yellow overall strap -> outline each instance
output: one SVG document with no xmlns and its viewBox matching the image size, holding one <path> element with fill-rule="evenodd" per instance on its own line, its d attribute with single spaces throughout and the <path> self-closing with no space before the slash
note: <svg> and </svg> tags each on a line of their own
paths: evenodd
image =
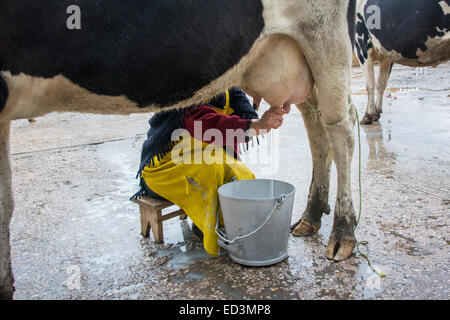
<svg viewBox="0 0 450 320">
<path fill-rule="evenodd" d="M 234 113 L 234 110 L 232 109 L 230 104 L 231 102 L 230 94 L 228 90 L 225 91 L 226 99 L 226 104 L 221 108 L 219 108 L 213 107 L 215 111 L 219 114 L 223 114 L 230 115 Z M 210 101 L 208 100 L 206 103 L 207 103 Z"/>
</svg>

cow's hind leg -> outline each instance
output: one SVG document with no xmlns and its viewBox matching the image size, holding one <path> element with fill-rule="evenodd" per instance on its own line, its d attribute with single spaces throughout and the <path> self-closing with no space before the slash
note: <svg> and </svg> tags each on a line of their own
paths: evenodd
<svg viewBox="0 0 450 320">
<path fill-rule="evenodd" d="M 313 168 L 312 179 L 309 191 L 307 206 L 300 220 L 291 227 L 292 235 L 301 237 L 314 235 L 320 229 L 322 216 L 330 213 L 330 207 L 328 203 L 329 197 L 330 172 L 332 159 L 328 136 L 323 126 L 320 115 L 317 110 L 318 104 L 316 93 L 306 102 L 297 106 L 303 115 L 303 119 L 308 135 L 313 163 Z"/>
<path fill-rule="evenodd" d="M 319 42 L 310 47 L 315 51 L 310 56 L 309 62 L 313 73 L 318 91 L 319 107 L 324 128 L 327 134 L 333 160 L 337 170 L 337 196 L 335 205 L 333 226 L 326 253 L 327 258 L 337 261 L 343 260 L 351 256 L 356 245 L 354 230 L 356 219 L 351 190 L 351 163 L 355 145 L 355 136 L 353 130 L 356 119 L 355 107 L 350 107 L 349 97 L 351 92 L 350 88 L 352 51 L 350 43 L 327 41 L 321 43 L 336 44 L 331 49 L 321 48 Z M 348 57 L 337 59 L 333 57 Z M 333 55 L 328 54 L 333 51 Z"/>
<path fill-rule="evenodd" d="M 14 282 L 11 265 L 10 240 L 10 223 L 14 207 L 12 191 L 10 158 L 9 143 L 10 123 L 0 123 L 0 203 L 1 201 L 0 210 L 0 299 L 12 299 L 14 288 L 13 286 Z"/>
<path fill-rule="evenodd" d="M 334 222 L 328 245 L 326 254 L 327 258 L 337 261 L 343 260 L 347 258 L 351 255 L 356 244 L 356 240 L 354 234 L 354 228 L 356 224 L 356 218 L 351 191 L 351 162 L 355 144 L 355 139 L 353 129 L 356 119 L 356 112 L 354 107 L 350 107 L 348 103 L 350 110 L 343 115 L 343 119 L 335 123 L 328 121 L 334 118 L 332 117 L 324 118 L 326 130 L 330 138 L 333 159 L 336 165 L 338 178 L 337 196 L 334 213 Z"/>
<path fill-rule="evenodd" d="M 375 108 L 375 114 L 372 116 L 374 121 L 378 121 L 380 118 L 383 111 L 382 107 L 383 103 L 384 93 L 387 87 L 390 76 L 392 70 L 393 64 L 390 60 L 385 59 L 380 63 L 379 70 L 379 74 L 376 86 L 377 98 Z"/>
</svg>

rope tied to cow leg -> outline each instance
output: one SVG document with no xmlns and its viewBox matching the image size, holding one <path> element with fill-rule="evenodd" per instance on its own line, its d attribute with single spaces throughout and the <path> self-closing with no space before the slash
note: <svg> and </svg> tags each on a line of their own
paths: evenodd
<svg viewBox="0 0 450 320">
<path fill-rule="evenodd" d="M 354 227 L 354 232 L 358 228 L 362 214 L 362 161 L 361 138 L 361 132 L 359 116 L 358 111 L 352 100 L 351 95 L 349 100 L 350 108 L 353 107 L 356 115 L 357 126 L 358 130 L 358 149 L 359 155 L 358 153 L 359 165 L 358 175 L 359 187 L 359 211 L 356 223 Z M 369 257 L 369 246 L 368 248 L 369 242 L 364 240 L 362 241 L 358 241 L 356 247 L 357 252 L 366 260 L 368 264 L 370 269 L 374 272 L 381 278 L 387 277 L 385 273 L 377 269 L 373 266 Z M 365 254 L 360 250 L 360 246 L 364 246 L 367 250 L 367 254 Z"/>
<path fill-rule="evenodd" d="M 310 102 L 308 108 L 308 112 L 300 112 L 304 115 L 315 114 L 321 115 L 321 112 L 318 108 L 317 110 L 317 105 L 313 106 Z M 324 122 L 327 126 L 332 126 L 337 125 L 341 123 L 346 119 L 346 115 L 339 120 L 335 122 L 330 123 Z M 351 95 L 349 95 L 348 103 L 349 105 L 348 109 L 346 114 L 348 114 L 350 111 L 353 106 L 354 108 L 354 106 Z M 355 111 L 357 112 L 356 109 L 355 107 Z"/>
<path fill-rule="evenodd" d="M 321 111 L 318 109 L 318 105 L 312 103 L 309 100 L 302 104 L 306 109 L 307 107 L 307 112 L 302 112 L 301 110 L 302 115 L 306 115 L 315 114 L 320 116 L 321 115 Z"/>
<path fill-rule="evenodd" d="M 320 110 L 316 109 L 318 110 L 309 109 L 311 110 L 308 110 L 308 112 L 300 112 L 304 115 L 315 114 L 321 114 Z"/>
</svg>

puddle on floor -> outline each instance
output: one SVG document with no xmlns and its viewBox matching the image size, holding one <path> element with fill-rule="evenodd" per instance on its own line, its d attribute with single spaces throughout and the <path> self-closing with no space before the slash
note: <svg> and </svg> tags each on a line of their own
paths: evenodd
<svg viewBox="0 0 450 320">
<path fill-rule="evenodd" d="M 170 270 L 179 270 L 202 260 L 213 258 L 207 254 L 203 247 L 195 246 L 192 248 L 187 249 L 189 245 L 185 244 L 183 246 L 168 250 L 159 250 L 157 254 L 158 257 L 170 257 L 163 269 Z"/>
</svg>

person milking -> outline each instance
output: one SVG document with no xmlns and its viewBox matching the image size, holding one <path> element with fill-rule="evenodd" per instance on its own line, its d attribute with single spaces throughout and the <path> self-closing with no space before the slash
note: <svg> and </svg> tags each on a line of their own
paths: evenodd
<svg viewBox="0 0 450 320">
<path fill-rule="evenodd" d="M 149 121 L 150 127 L 147 138 L 142 147 L 141 160 L 138 176 L 140 180 L 140 189 L 134 198 L 146 195 L 154 198 L 168 200 L 181 208 L 193 222 L 193 233 L 203 241 L 205 251 L 214 257 L 219 253 L 218 239 L 215 233 L 216 215 L 219 203 L 217 191 L 219 187 L 236 179 L 240 180 L 255 179 L 255 174 L 240 160 L 239 145 L 248 142 L 251 137 L 266 133 L 273 129 L 278 129 L 282 124 L 285 111 L 281 108 L 271 108 L 260 118 L 244 92 L 240 88 L 234 87 L 204 103 L 186 108 L 157 113 Z"/>
</svg>

